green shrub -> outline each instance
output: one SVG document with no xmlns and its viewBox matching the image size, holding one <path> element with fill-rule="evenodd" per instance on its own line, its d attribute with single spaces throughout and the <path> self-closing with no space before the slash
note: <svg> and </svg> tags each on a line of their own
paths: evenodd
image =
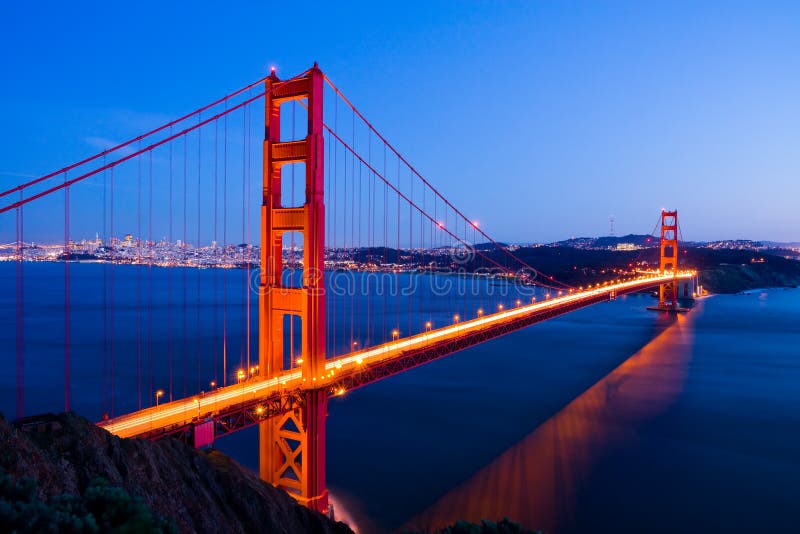
<svg viewBox="0 0 800 534">
<path fill-rule="evenodd" d="M 24 478 L 14 482 L 0 467 L 0 532 L 11 532 L 73 533 L 77 534 L 105 532 L 122 533 L 146 532 L 157 533 L 176 533 L 177 529 L 174 524 L 155 514 L 138 498 L 130 496 L 124 489 L 113 486 L 103 479 L 97 479 L 91 483 L 82 496 L 64 494 L 51 498 L 48 503 L 39 499 L 35 480 Z"/>
</svg>

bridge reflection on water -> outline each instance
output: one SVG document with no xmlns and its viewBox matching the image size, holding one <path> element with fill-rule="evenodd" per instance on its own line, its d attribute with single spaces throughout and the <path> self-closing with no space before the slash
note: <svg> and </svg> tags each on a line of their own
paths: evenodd
<svg viewBox="0 0 800 534">
<path fill-rule="evenodd" d="M 667 409 L 683 390 L 688 364 L 692 356 L 693 314 L 670 316 L 671 324 L 649 343 L 528 435 L 458 486 L 440 498 L 426 510 L 406 523 L 409 528 L 431 529 L 453 523 L 461 519 L 477 522 L 484 518 L 495 520 L 508 517 L 528 527 L 552 532 L 567 529 L 574 519 L 578 492 L 590 475 L 594 465 L 617 445 L 636 440 L 638 426 Z"/>
</svg>

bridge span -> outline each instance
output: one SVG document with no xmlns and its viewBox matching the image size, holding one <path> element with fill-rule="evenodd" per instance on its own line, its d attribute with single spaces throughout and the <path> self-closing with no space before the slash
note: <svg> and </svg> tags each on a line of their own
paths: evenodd
<svg viewBox="0 0 800 534">
<path fill-rule="evenodd" d="M 199 395 L 162 404 L 100 422 L 100 426 L 121 437 L 141 437 L 153 439 L 164 436 L 180 434 L 190 436 L 196 425 L 214 422 L 214 435 L 220 435 L 249 426 L 302 406 L 302 391 L 308 389 L 324 389 L 332 397 L 422 364 L 557 316 L 626 294 L 654 288 L 674 279 L 685 280 L 695 276 L 694 272 L 684 271 L 673 274 L 650 274 L 622 282 L 604 285 L 537 302 L 530 303 L 465 320 L 454 318 L 453 324 L 338 357 L 326 360 L 324 373 L 308 383 L 299 367 L 268 378 L 255 377 Z"/>
</svg>

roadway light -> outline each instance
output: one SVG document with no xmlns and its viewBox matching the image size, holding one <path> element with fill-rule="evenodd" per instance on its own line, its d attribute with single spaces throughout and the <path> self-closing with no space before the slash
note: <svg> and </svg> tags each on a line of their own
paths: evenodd
<svg viewBox="0 0 800 534">
<path fill-rule="evenodd" d="M 256 409 L 256 413 L 260 415 L 263 414 L 264 410 L 263 406 L 258 406 Z"/>
<path fill-rule="evenodd" d="M 535 296 L 531 298 L 531 302 L 532 304 L 536 302 L 536 298 Z"/>
<path fill-rule="evenodd" d="M 458 323 L 459 322 L 460 316 L 457 314 L 456 313 L 453 317 L 454 323 Z"/>
<path fill-rule="evenodd" d="M 212 381 L 210 382 L 210 386 L 213 390 L 215 388 L 217 384 L 216 381 Z"/>
<path fill-rule="evenodd" d="M 354 350 L 356 350 L 357 345 L 358 347 L 358 343 L 359 342 L 355 341 L 352 343 L 353 349 Z"/>
<path fill-rule="evenodd" d="M 425 323 L 426 331 L 430 331 L 432 328 L 432 322 L 430 321 L 428 321 Z"/>
<path fill-rule="evenodd" d="M 156 406 L 157 408 L 158 406 L 160 397 L 164 395 L 164 391 L 162 390 L 157 390 L 155 394 Z"/>
<path fill-rule="evenodd" d="M 502 304 L 498 304 L 498 311 L 502 311 L 504 307 L 503 306 Z"/>
<path fill-rule="evenodd" d="M 521 304 L 521 301 L 522 300 L 518 299 L 516 301 L 516 305 L 518 308 Z"/>
<path fill-rule="evenodd" d="M 482 317 L 484 312 L 482 308 L 479 308 L 477 311 L 477 313 L 478 317 Z"/>
<path fill-rule="evenodd" d="M 296 364 L 299 365 L 301 365 L 303 362 L 304 361 L 302 357 L 296 360 Z"/>
<path fill-rule="evenodd" d="M 393 340 L 397 340 L 399 337 L 399 330 L 397 329 L 393 329 L 391 335 L 392 333 L 392 338 Z"/>
<path fill-rule="evenodd" d="M 246 375 L 243 369 L 239 369 L 237 373 L 237 379 L 240 381 L 244 380 Z"/>
</svg>

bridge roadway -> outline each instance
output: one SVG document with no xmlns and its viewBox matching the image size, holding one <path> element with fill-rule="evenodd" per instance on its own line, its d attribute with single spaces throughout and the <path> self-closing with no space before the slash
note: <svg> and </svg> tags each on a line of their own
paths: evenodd
<svg viewBox="0 0 800 534">
<path fill-rule="evenodd" d="M 673 275 L 649 274 L 632 280 L 600 286 L 495 312 L 376 346 L 328 360 L 325 366 L 325 375 L 313 379 L 311 385 L 306 382 L 299 367 L 267 379 L 251 379 L 188 398 L 177 400 L 102 421 L 98 425 L 121 437 L 146 437 L 151 439 L 191 429 L 200 422 L 214 420 L 217 434 L 235 430 L 295 408 L 300 404 L 303 390 L 328 388 L 330 395 L 337 395 L 435 359 L 556 316 L 622 295 L 651 288 L 672 279 Z M 679 279 L 689 279 L 696 274 L 687 270 L 674 275 Z"/>
</svg>

